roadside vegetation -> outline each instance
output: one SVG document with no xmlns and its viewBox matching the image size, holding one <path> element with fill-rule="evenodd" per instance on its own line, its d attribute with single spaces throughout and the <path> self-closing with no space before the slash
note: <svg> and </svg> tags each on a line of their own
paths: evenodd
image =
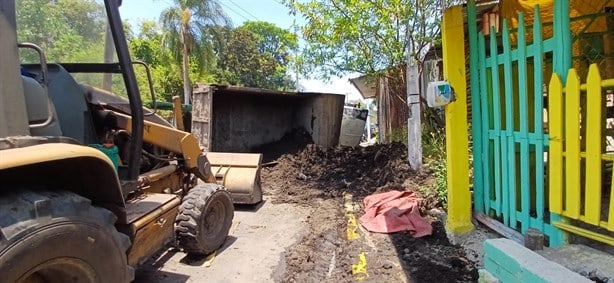
<svg viewBox="0 0 614 283">
<path fill-rule="evenodd" d="M 423 154 L 424 162 L 428 170 L 430 170 L 431 174 L 434 178 L 434 182 L 430 185 L 420 187 L 419 190 L 422 194 L 432 196 L 436 199 L 438 203 L 442 208 L 447 209 L 447 205 L 448 201 L 447 196 L 447 178 L 446 147 L 445 130 L 443 128 L 428 132 L 423 132 L 422 138 L 423 144 Z"/>
<path fill-rule="evenodd" d="M 428 131 L 426 126 L 423 126 L 422 135 L 422 147 L 424 168 L 429 174 L 433 178 L 432 181 L 418 187 L 417 191 L 425 197 L 435 201 L 435 205 L 442 208 L 447 209 L 447 174 L 446 151 L 445 128 L 439 128 Z M 406 127 L 401 127 L 393 130 L 389 136 L 391 141 L 402 143 L 407 147 L 408 139 Z"/>
<path fill-rule="evenodd" d="M 133 25 L 123 22 L 133 59 L 145 61 L 151 69 L 157 100 L 170 101 L 172 96 L 178 95 L 183 98 L 185 91 L 189 92 L 191 82 L 201 82 L 285 90 L 295 90 L 297 80 L 288 74 L 298 45 L 296 35 L 267 22 L 249 21 L 234 27 L 217 0 L 206 0 L 192 1 L 172 0 L 169 8 L 163 11 L 157 21 L 145 20 Z M 113 50 L 106 55 L 111 58 L 104 58 L 105 41 L 106 23 L 103 4 L 96 0 L 17 0 L 18 41 L 36 43 L 45 50 L 48 62 L 99 63 L 116 61 Z M 151 101 L 148 89 L 148 82 L 145 69 L 136 65 L 135 69 L 142 98 L 145 104 Z M 103 87 L 103 75 L 78 74 L 78 79 L 91 85 Z M 119 75 L 113 75 L 110 89 L 119 96 L 124 93 L 123 81 Z M 38 63 L 37 55 L 31 51 L 22 51 L 21 60 L 28 63 Z"/>
</svg>

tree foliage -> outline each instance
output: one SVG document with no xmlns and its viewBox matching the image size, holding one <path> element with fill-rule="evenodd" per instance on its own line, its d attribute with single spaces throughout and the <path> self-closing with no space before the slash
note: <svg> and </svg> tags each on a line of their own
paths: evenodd
<svg viewBox="0 0 614 283">
<path fill-rule="evenodd" d="M 23 42 L 31 42 L 40 46 L 46 53 L 49 62 L 64 62 L 71 61 L 76 62 L 84 60 L 94 62 L 102 60 L 102 52 L 89 52 L 90 49 L 102 49 L 101 43 L 103 39 L 105 25 L 104 10 L 102 5 L 94 0 L 59 0 L 55 1 L 45 0 L 22 0 L 16 2 L 18 33 L 18 41 Z M 22 58 L 27 62 L 38 62 L 37 56 L 31 52 L 23 52 Z"/>
<path fill-rule="evenodd" d="M 354 72 L 365 74 L 372 74 L 406 63 L 408 55 L 421 62 L 421 55 L 430 46 L 440 42 L 440 23 L 444 0 L 370 0 L 366 1 L 356 0 L 285 0 L 284 2 L 293 12 L 301 15 L 306 23 L 301 29 L 306 45 L 300 58 L 302 66 L 310 73 L 319 75 L 327 78 L 333 75 L 340 76 Z"/>
<path fill-rule="evenodd" d="M 296 84 L 288 74 L 290 65 L 293 58 L 291 52 L 296 49 L 297 45 L 296 37 L 288 31 L 266 22 L 247 22 L 235 29 L 224 29 L 227 39 L 226 44 L 218 46 L 217 79 L 219 83 L 280 90 L 293 90 Z"/>
<path fill-rule="evenodd" d="M 133 57 L 145 62 L 152 67 L 153 67 L 170 62 L 170 52 L 166 49 L 162 49 L 162 32 L 157 22 L 153 21 L 143 21 L 139 23 L 139 33 L 129 40 L 129 44 Z"/>
<path fill-rule="evenodd" d="M 162 47 L 162 38 L 163 34 L 158 23 L 154 21 L 143 21 L 138 24 L 140 32 L 130 39 L 129 44 L 133 60 L 140 60 L 146 63 L 149 67 L 152 73 L 154 89 L 157 95 L 156 100 L 162 100 L 169 101 L 173 95 L 179 95 L 182 91 L 182 84 L 180 70 L 174 62 L 170 51 Z M 139 89 L 145 103 L 150 102 L 149 87 L 149 83 L 145 69 L 141 66 L 135 65 L 135 73 L 137 78 Z"/>
<path fill-rule="evenodd" d="M 291 33 L 287 30 L 282 29 L 271 23 L 260 21 L 247 21 L 241 25 L 238 29 L 247 31 L 253 34 L 258 44 L 258 48 L 261 53 L 266 53 L 271 54 L 280 65 L 290 65 L 292 58 L 292 52 L 295 52 L 298 47 L 297 37 L 296 34 Z"/>
<path fill-rule="evenodd" d="M 246 86 L 288 90 L 294 88 L 294 83 L 287 74 L 297 42 L 294 35 L 269 23 L 263 22 L 248 22 L 237 28 L 231 28 L 228 19 L 220 14 L 221 8 L 213 0 L 184 1 L 176 0 L 158 21 L 142 21 L 133 27 L 124 21 L 124 28 L 133 60 L 141 60 L 149 65 L 157 100 L 170 101 L 172 96 L 185 94 L 186 85 L 183 76 L 184 72 L 189 78 L 187 86 L 188 94 L 191 89 L 190 81 L 210 83 L 228 83 Z M 18 31 L 18 41 L 31 42 L 41 46 L 50 63 L 58 62 L 99 63 L 104 61 L 106 22 L 104 7 L 100 0 L 16 0 Z M 151 101 L 147 75 L 143 67 L 135 65 L 135 72 L 142 99 L 145 104 Z M 73 74 L 78 82 L 98 87 L 104 86 L 102 74 Z M 122 76 L 118 74 L 112 74 L 110 91 L 125 97 L 126 93 Z M 20 55 L 23 63 L 38 63 L 38 56 L 33 51 L 23 50 Z M 189 53 L 184 61 L 182 41 Z M 106 58 L 112 63 L 117 58 Z"/>
<path fill-rule="evenodd" d="M 407 63 L 417 66 L 420 75 L 425 57 L 431 47 L 440 45 L 441 38 L 440 27 L 443 11 L 447 6 L 460 1 L 456 0 L 285 0 L 284 2 L 293 12 L 302 16 L 306 23 L 300 28 L 306 43 L 298 62 L 307 73 L 326 78 L 354 73 L 369 75 L 369 79 L 386 78 L 391 108 L 393 118 L 389 122 L 392 129 L 405 127 L 409 113 L 407 106 Z M 441 124 L 438 116 L 431 109 L 425 108 L 427 120 L 434 120 L 437 124 Z"/>
<path fill-rule="evenodd" d="M 167 49 L 172 50 L 174 57 L 178 61 L 182 61 L 182 72 L 184 84 L 184 101 L 189 104 L 189 97 L 191 93 L 191 85 L 189 73 L 191 69 L 190 62 L 191 57 L 196 60 L 199 71 L 203 71 L 214 62 L 214 56 L 213 47 L 219 42 L 223 40 L 217 32 L 217 26 L 230 26 L 231 22 L 224 12 L 218 0 L 200 0 L 196 1 L 182 0 L 174 0 L 174 5 L 164 10 L 161 15 L 160 19 L 164 32 L 163 43 Z"/>
</svg>

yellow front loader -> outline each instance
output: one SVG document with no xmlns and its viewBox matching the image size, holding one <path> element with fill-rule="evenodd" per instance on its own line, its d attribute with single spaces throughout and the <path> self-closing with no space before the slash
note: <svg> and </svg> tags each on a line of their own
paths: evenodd
<svg viewBox="0 0 614 283">
<path fill-rule="evenodd" d="M 157 123 L 153 121 L 144 120 L 143 142 L 147 143 L 158 147 L 171 153 L 181 155 L 184 159 L 186 168 L 203 182 L 221 184 L 229 191 L 235 204 L 256 204 L 262 200 L 262 195 L 260 179 L 260 166 L 263 154 L 212 152 L 204 152 L 200 147 L 196 138 L 191 134 L 175 128 L 167 124 Z M 99 89 L 92 89 L 91 92 L 96 99 L 96 105 L 108 111 L 106 119 L 117 121 L 112 128 L 126 130 L 129 135 L 132 131 L 132 117 L 128 114 L 121 112 L 122 107 L 117 107 L 119 99 L 108 97 L 112 95 Z M 174 112 L 180 111 L 176 106 Z M 180 113 L 174 116 L 181 117 Z"/>
<path fill-rule="evenodd" d="M 131 59 L 118 8 L 120 0 L 104 0 L 104 6 L 118 61 L 114 63 L 47 63 L 45 50 L 33 43 L 17 42 L 16 0 L 0 0 L 0 130 L 0 282 L 130 282 L 134 277 L 134 269 L 169 243 L 174 243 L 186 252 L 194 254 L 209 254 L 225 243 L 234 215 L 234 203 L 258 203 L 262 198 L 260 183 L 261 154 L 244 154 L 204 152 L 193 135 L 175 128 L 152 111 L 143 108 L 133 66 L 136 62 Z M 121 74 L 128 99 L 118 97 L 109 92 L 78 81 L 84 74 Z M 36 63 L 23 64 L 19 55 L 24 49 L 38 54 Z"/>
</svg>

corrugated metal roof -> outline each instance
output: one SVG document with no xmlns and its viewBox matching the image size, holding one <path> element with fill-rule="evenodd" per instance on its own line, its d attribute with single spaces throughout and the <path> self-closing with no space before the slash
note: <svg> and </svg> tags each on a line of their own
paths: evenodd
<svg viewBox="0 0 614 283">
<path fill-rule="evenodd" d="M 525 23 L 531 23 L 533 18 L 533 11 L 535 6 L 539 4 L 542 23 L 553 22 L 553 14 L 554 0 L 500 0 L 501 17 L 507 19 L 513 28 L 517 27 L 518 23 L 518 13 L 523 12 L 525 16 Z M 614 1 L 610 0 L 593 0 L 589 1 L 583 0 L 570 0 L 570 9 L 569 14 L 570 18 L 602 13 L 604 8 L 614 6 Z M 588 32 L 599 32 L 607 30 L 607 25 L 604 17 L 593 19 L 589 18 L 573 21 L 570 26 L 573 33 Z M 544 37 L 550 37 L 553 29 L 549 28 L 544 28 Z"/>
<path fill-rule="evenodd" d="M 377 87 L 373 77 L 371 76 L 364 75 L 353 79 L 350 79 L 350 81 L 358 90 L 363 98 L 363 99 L 374 98 L 376 97 L 377 93 Z"/>
</svg>

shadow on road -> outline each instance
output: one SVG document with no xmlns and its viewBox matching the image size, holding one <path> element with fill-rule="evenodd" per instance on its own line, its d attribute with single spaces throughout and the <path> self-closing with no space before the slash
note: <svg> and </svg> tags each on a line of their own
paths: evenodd
<svg viewBox="0 0 614 283">
<path fill-rule="evenodd" d="M 191 266 L 202 266 L 209 260 L 213 261 L 213 258 L 220 255 L 227 249 L 235 242 L 236 242 L 237 238 L 233 236 L 227 236 L 226 240 L 222 246 L 216 251 L 214 257 L 210 254 L 211 255 L 194 255 L 186 254 L 180 261 L 180 263 L 185 264 Z"/>
<path fill-rule="evenodd" d="M 160 254 L 155 255 L 137 269 L 135 273 L 135 279 L 133 282 L 137 283 L 154 282 L 159 280 L 159 278 L 163 278 L 166 280 L 163 282 L 183 283 L 188 281 L 189 277 L 188 275 L 175 273 L 161 270 L 168 261 L 176 254 L 181 251 L 175 247 L 171 247 L 164 250 L 159 253 Z"/>
<path fill-rule="evenodd" d="M 190 276 L 184 274 L 180 274 L 171 272 L 157 270 L 153 271 L 140 269 L 136 271 L 134 283 L 140 283 L 159 282 L 160 278 L 164 278 L 163 279 L 165 283 L 182 283 L 187 282 Z"/>
<path fill-rule="evenodd" d="M 170 246 L 164 250 L 153 256 L 145 263 L 139 269 L 155 270 L 159 270 L 163 268 L 166 263 L 170 261 L 172 257 L 179 253 L 184 253 L 176 247 Z M 183 258 L 180 261 L 181 263 L 192 266 L 202 266 L 208 259 L 210 255 L 191 255 L 185 254 Z M 229 235 L 224 243 L 215 253 L 216 257 L 223 253 L 227 249 L 233 245 L 236 242 L 237 238 Z"/>
<path fill-rule="evenodd" d="M 254 204 L 235 204 L 234 206 L 236 211 L 254 212 L 258 212 L 263 205 L 268 201 L 266 200 L 262 200 L 261 202 Z"/>
</svg>

